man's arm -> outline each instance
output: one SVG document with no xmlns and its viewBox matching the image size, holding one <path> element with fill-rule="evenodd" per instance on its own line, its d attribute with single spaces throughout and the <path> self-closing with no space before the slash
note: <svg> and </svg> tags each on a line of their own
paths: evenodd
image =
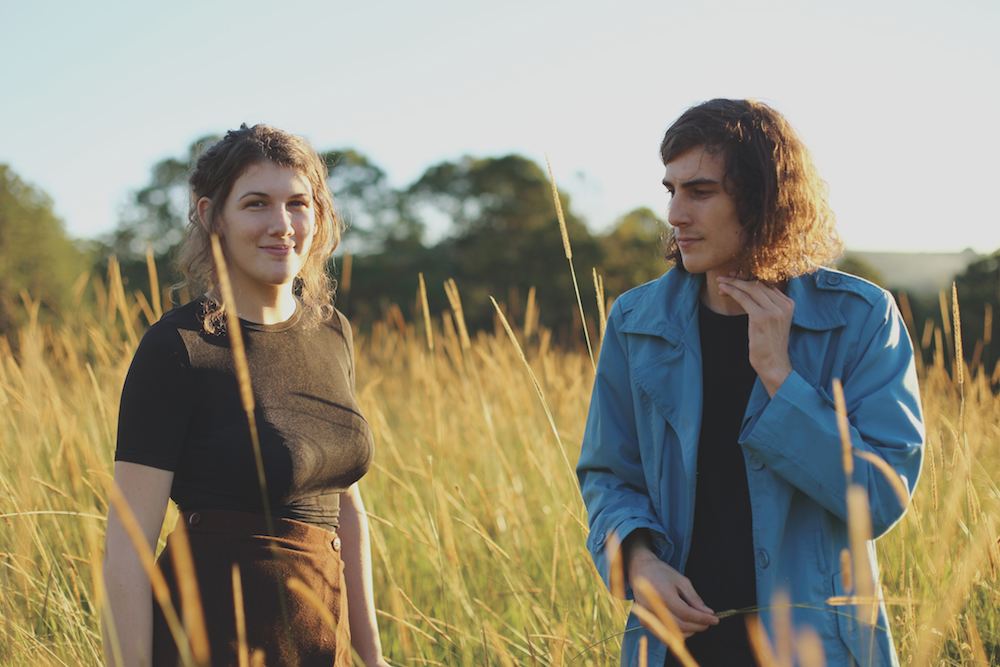
<svg viewBox="0 0 1000 667">
<path fill-rule="evenodd" d="M 912 348 L 901 318 L 890 296 L 885 293 L 860 330 L 858 358 L 842 377 L 847 408 L 852 449 L 872 453 L 884 460 L 897 473 L 912 495 L 921 466 L 924 432 Z M 767 387 L 772 398 L 759 417 L 744 428 L 739 441 L 761 459 L 771 470 L 846 522 L 847 514 L 846 499 L 847 481 L 843 467 L 839 433 L 834 406 L 827 393 L 811 385 L 788 364 L 789 370 L 775 388 Z M 764 374 L 774 378 L 782 360 L 776 351 L 782 346 L 787 360 L 787 333 L 782 334 L 781 326 L 790 327 L 791 311 L 786 323 L 778 324 L 780 303 L 773 292 L 790 301 L 785 295 L 759 283 L 726 279 L 720 281 L 720 291 L 726 290 L 743 305 L 750 317 L 751 363 L 764 383 Z M 853 481 L 866 489 L 869 498 L 874 537 L 883 534 L 902 516 L 906 509 L 883 472 L 864 459 L 854 457 Z M 763 359 L 776 360 L 771 367 L 765 365 Z M 758 354 L 755 359 L 755 334 Z"/>
<path fill-rule="evenodd" d="M 652 506 L 646 486 L 633 411 L 626 353 L 618 331 L 620 312 L 616 304 L 612 309 L 602 347 L 577 471 L 584 500 L 588 510 L 590 529 L 587 545 L 599 573 L 609 587 L 614 577 L 611 571 L 614 559 L 609 551 L 619 539 L 623 557 L 621 562 L 625 596 L 648 608 L 652 608 L 641 592 L 633 593 L 631 583 L 641 577 L 651 583 L 657 596 L 665 602 L 684 633 L 689 635 L 718 622 L 695 592 L 689 581 L 666 563 L 673 549 Z"/>
</svg>

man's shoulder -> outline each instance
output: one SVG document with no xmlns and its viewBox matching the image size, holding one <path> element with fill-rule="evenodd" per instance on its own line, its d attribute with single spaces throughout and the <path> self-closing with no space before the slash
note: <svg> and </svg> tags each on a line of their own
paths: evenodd
<svg viewBox="0 0 1000 667">
<path fill-rule="evenodd" d="M 821 268 L 806 277 L 807 282 L 822 292 L 844 293 L 858 297 L 872 307 L 879 305 L 892 297 L 885 289 L 861 277 L 834 269 L 826 268 Z"/>
<path fill-rule="evenodd" d="M 629 289 L 620 295 L 615 302 L 615 307 L 619 309 L 623 315 L 650 302 L 661 304 L 673 294 L 681 290 L 683 282 L 693 278 L 689 275 L 682 271 L 671 269 L 660 276 L 647 282 Z"/>
<path fill-rule="evenodd" d="M 614 305 L 622 314 L 628 313 L 645 300 L 651 293 L 655 291 L 659 282 L 664 277 L 662 276 L 639 285 L 628 289 L 617 298 Z"/>
</svg>

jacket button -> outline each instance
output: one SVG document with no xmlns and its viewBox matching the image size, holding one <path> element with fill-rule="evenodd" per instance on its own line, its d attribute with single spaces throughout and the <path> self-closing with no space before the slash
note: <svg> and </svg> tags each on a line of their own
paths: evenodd
<svg viewBox="0 0 1000 667">
<path fill-rule="evenodd" d="M 189 515 L 188 520 L 188 524 L 191 526 L 197 526 L 201 521 L 201 517 L 198 512 L 194 512 Z"/>
<path fill-rule="evenodd" d="M 759 566 L 763 569 L 769 568 L 770 560 L 767 551 L 763 549 L 759 549 L 757 553 Z"/>
<path fill-rule="evenodd" d="M 833 274 L 828 276 L 828 281 L 830 285 L 836 285 L 840 284 L 841 280 L 840 276 L 836 274 Z"/>
<path fill-rule="evenodd" d="M 764 464 L 757 455 L 751 455 L 749 459 L 750 468 L 755 471 L 763 470 Z"/>
<path fill-rule="evenodd" d="M 333 539 L 331 543 L 331 547 L 332 547 L 334 551 L 340 551 L 341 547 L 341 540 L 338 536 Z"/>
</svg>

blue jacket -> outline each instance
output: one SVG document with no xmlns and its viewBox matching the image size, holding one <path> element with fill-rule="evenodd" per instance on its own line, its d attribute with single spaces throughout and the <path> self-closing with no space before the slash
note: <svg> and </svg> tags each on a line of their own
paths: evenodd
<svg viewBox="0 0 1000 667">
<path fill-rule="evenodd" d="M 775 592 L 784 591 L 791 598 L 794 627 L 811 626 L 821 638 L 829 665 L 850 664 L 849 655 L 862 665 L 897 665 L 884 606 L 880 602 L 874 642 L 869 628 L 854 621 L 853 606 L 829 606 L 826 599 L 847 594 L 841 583 L 840 551 L 848 547 L 846 485 L 831 382 L 839 378 L 843 383 L 854 449 L 877 454 L 897 472 L 912 493 L 921 467 L 924 432 L 911 344 L 892 297 L 879 287 L 848 274 L 822 269 L 789 281 L 786 293 L 795 303 L 788 350 L 793 371 L 771 399 L 758 379 L 751 393 L 739 437 L 748 476 L 758 605 L 769 605 Z M 704 277 L 673 270 L 656 280 L 626 292 L 613 304 L 602 347 L 577 471 L 589 518 L 588 548 L 606 585 L 609 581 L 609 559 L 604 546 L 612 534 L 622 541 L 635 529 L 648 529 L 656 555 L 677 570 L 684 573 L 693 525 L 696 464 L 702 405 L 701 353 L 696 309 Z M 886 533 L 906 510 L 881 471 L 855 455 L 853 480 L 868 492 L 874 538 Z M 640 635 L 649 637 L 649 665 L 662 665 L 667 648 L 641 626 L 633 613 L 628 620 L 622 646 L 622 665 L 637 665 Z M 879 579 L 873 541 L 868 543 L 868 558 L 876 583 Z M 773 643 L 772 614 L 765 608 L 760 615 Z"/>
</svg>

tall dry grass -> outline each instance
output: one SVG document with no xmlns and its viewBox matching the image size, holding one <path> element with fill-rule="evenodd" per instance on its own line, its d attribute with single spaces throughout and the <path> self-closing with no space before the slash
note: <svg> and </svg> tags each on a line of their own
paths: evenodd
<svg viewBox="0 0 1000 667">
<path fill-rule="evenodd" d="M 601 586 L 584 547 L 585 515 L 570 464 L 576 460 L 594 373 L 588 352 L 551 347 L 549 332 L 538 328 L 536 308 L 522 315 L 497 306 L 511 325 L 469 337 L 462 322 L 459 286 L 447 286 L 451 310 L 407 323 L 397 309 L 357 340 L 358 397 L 377 437 L 375 464 L 362 484 L 371 519 L 379 618 L 385 651 L 394 663 L 422 665 L 616 665 L 626 605 L 611 598 Z M 0 665 L 99 665 L 100 564 L 120 388 L 139 335 L 159 313 L 159 295 L 127 294 L 113 266 L 108 280 L 81 280 L 78 294 L 90 293 L 97 306 L 73 314 L 56 326 L 42 326 L 34 319 L 0 350 Z M 881 579 L 902 664 L 971 665 L 1000 661 L 1000 551 L 997 523 L 1000 512 L 1000 410 L 982 368 L 965 368 L 960 385 L 946 340 L 956 340 L 952 329 L 923 337 L 937 354 L 921 373 L 928 434 L 925 470 L 909 513 L 879 545 Z M 800 659 L 805 663 L 816 642 L 798 631 Z M 791 648 L 778 646 L 774 652 L 782 661 Z M 164 535 L 177 517 L 169 511 Z M 26 298 L 29 314 L 38 308 Z"/>
</svg>

